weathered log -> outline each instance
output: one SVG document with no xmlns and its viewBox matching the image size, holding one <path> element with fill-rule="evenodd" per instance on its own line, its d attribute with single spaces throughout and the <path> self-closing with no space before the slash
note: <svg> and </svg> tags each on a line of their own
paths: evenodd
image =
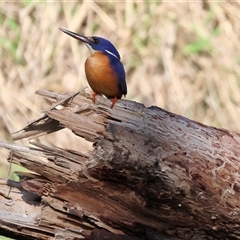
<svg viewBox="0 0 240 240">
<path fill-rule="evenodd" d="M 239 176 L 240 134 L 204 125 L 156 107 L 145 108 L 142 104 L 120 99 L 113 109 L 109 109 L 110 101 L 102 97 L 97 97 L 97 103 L 93 104 L 89 96 L 81 93 L 77 95 L 52 93 L 47 91 L 37 92 L 55 104 L 45 112 L 44 116 L 32 122 L 22 130 L 12 135 L 14 140 L 27 137 L 33 138 L 65 128 L 93 143 L 94 149 L 89 155 L 74 151 L 32 143 L 34 147 L 29 147 L 0 142 L 0 146 L 11 150 L 10 160 L 31 170 L 37 174 L 19 173 L 20 183 L 8 182 L 9 188 L 7 182 L 1 181 L 0 201 L 0 228 L 22 236 L 43 239 L 55 238 L 68 239 L 240 239 L 240 180 Z M 54 108 L 59 104 L 63 106 L 59 109 Z"/>
</svg>

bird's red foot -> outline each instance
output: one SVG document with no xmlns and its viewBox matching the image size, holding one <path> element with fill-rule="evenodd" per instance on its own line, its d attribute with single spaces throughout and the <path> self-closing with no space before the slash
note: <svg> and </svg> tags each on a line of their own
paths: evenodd
<svg viewBox="0 0 240 240">
<path fill-rule="evenodd" d="M 95 103 L 97 93 L 95 92 L 93 92 L 92 97 L 93 98 L 91 98 L 94 103 Z"/>
<path fill-rule="evenodd" d="M 112 101 L 111 108 L 113 108 L 113 107 L 117 101 L 118 100 L 117 97 L 114 97 Z"/>
</svg>

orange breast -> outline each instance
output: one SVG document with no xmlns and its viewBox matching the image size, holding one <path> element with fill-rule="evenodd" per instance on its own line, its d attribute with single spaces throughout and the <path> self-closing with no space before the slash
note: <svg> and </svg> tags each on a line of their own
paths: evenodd
<svg viewBox="0 0 240 240">
<path fill-rule="evenodd" d="M 112 70 L 109 62 L 109 58 L 103 53 L 99 52 L 96 52 L 89 57 L 88 57 L 85 63 L 85 67 L 86 77 L 90 86 L 94 92 L 99 93 L 97 94 L 102 94 L 110 98 L 112 97 L 116 97 L 121 98 L 122 95 L 119 89 L 118 81 L 117 76 L 113 70 Z"/>
</svg>

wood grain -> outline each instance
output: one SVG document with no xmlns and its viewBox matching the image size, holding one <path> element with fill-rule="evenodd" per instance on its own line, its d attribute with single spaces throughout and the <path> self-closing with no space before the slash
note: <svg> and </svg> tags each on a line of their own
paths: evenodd
<svg viewBox="0 0 240 240">
<path fill-rule="evenodd" d="M 240 239 L 239 201 L 240 197 L 239 159 L 240 153 L 240 134 L 204 125 L 156 107 L 145 108 L 142 104 L 120 99 L 112 109 L 110 109 L 111 101 L 98 95 L 96 104 L 92 103 L 90 96 L 82 93 L 75 95 L 71 93 L 59 94 L 41 90 L 37 93 L 51 101 L 54 107 L 47 110 L 44 115 L 13 135 L 13 139 L 32 138 L 67 128 L 77 135 L 93 143 L 94 150 L 87 155 L 79 152 L 33 143 L 33 147 L 29 147 L 0 142 L 0 146 L 12 151 L 12 161 L 27 168 L 37 174 L 17 173 L 21 180 L 17 187 L 12 186 L 9 196 L 14 204 L 5 208 L 0 227 L 21 235 L 30 236 L 34 233 L 40 239 L 47 239 L 59 236 L 70 239 L 209 239 Z M 3 186 L 0 190 L 1 206 L 7 201 L 6 194 L 9 189 L 6 182 L 2 181 Z M 15 208 L 22 210 L 20 219 Z M 28 218 L 23 219 L 24 211 L 28 211 Z M 33 198 L 34 204 L 29 202 L 29 195 Z"/>
</svg>

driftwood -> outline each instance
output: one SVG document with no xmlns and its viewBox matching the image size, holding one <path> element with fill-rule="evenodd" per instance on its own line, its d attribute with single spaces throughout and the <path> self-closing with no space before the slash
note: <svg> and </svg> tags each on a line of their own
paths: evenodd
<svg viewBox="0 0 240 240">
<path fill-rule="evenodd" d="M 74 96 L 70 94 L 61 94 L 45 91 L 37 92 L 52 102 L 53 106 L 48 109 L 42 117 L 32 122 L 22 130 L 13 134 L 13 139 L 33 138 L 69 127 L 75 134 L 93 142 L 94 150 L 87 155 L 74 151 L 32 143 L 32 148 L 0 141 L 0 146 L 11 150 L 9 160 L 33 171 L 35 173 L 16 173 L 21 178 L 19 183 L 2 180 L 0 191 L 0 230 L 8 235 L 37 239 L 195 239 L 240 239 L 240 179 L 239 175 L 240 135 L 226 130 L 206 126 L 156 107 L 145 108 L 142 104 L 120 99 L 112 110 L 110 106 L 110 101 L 102 97 L 97 97 L 97 101 L 94 105 L 88 95 L 80 93 Z M 60 110 L 55 108 L 59 104 L 63 106 Z"/>
</svg>

